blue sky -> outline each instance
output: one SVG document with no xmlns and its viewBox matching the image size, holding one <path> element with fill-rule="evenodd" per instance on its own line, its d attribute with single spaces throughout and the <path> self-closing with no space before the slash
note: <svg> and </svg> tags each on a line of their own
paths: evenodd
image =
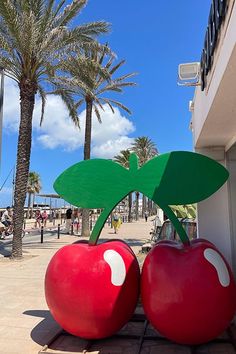
<svg viewBox="0 0 236 354">
<path fill-rule="evenodd" d="M 113 51 L 117 54 L 118 60 L 125 59 L 126 63 L 120 73 L 139 72 L 135 79 L 138 85 L 134 88 L 127 88 L 123 95 L 114 94 L 114 99 L 119 100 L 129 107 L 133 113 L 131 117 L 117 108 L 114 115 L 105 107 L 102 126 L 94 118 L 93 140 L 92 153 L 93 157 L 105 157 L 110 158 L 131 144 L 133 138 L 140 136 L 147 136 L 155 142 L 160 153 L 176 150 L 192 150 L 192 137 L 189 127 L 191 116 L 187 106 L 193 95 L 193 88 L 181 87 L 177 86 L 177 72 L 179 63 L 199 61 L 206 29 L 211 0 L 150 1 L 146 2 L 131 0 L 112 1 L 108 0 L 90 0 L 76 22 L 83 23 L 99 20 L 104 20 L 111 23 L 111 33 L 101 38 L 102 42 L 108 41 Z M 81 112 L 81 131 L 76 131 L 69 119 L 65 108 L 58 98 L 51 97 L 48 101 L 45 119 L 43 126 L 39 128 L 40 101 L 36 102 L 30 170 L 40 173 L 44 193 L 54 192 L 52 185 L 57 176 L 65 169 L 83 158 L 83 134 L 84 112 Z M 17 134 L 19 115 L 19 101 L 17 87 L 10 81 L 6 79 L 5 90 L 3 142 L 2 149 L 2 161 L 0 175 L 0 187 L 15 163 L 16 155 Z M 0 193 L 0 207 L 11 203 L 11 193 L 12 177 L 10 177 Z"/>
</svg>

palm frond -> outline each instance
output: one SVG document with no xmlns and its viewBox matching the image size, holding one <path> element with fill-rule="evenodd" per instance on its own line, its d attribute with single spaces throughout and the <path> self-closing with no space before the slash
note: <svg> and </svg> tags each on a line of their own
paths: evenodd
<svg viewBox="0 0 236 354">
<path fill-rule="evenodd" d="M 44 117 L 45 108 L 46 102 L 46 93 L 42 86 L 40 85 L 38 85 L 38 90 L 41 100 L 41 112 L 40 125 L 41 127 Z"/>
<path fill-rule="evenodd" d="M 77 110 L 74 102 L 73 97 L 70 92 L 64 89 L 59 88 L 55 90 L 54 89 L 53 94 L 60 96 L 62 100 L 66 106 L 68 110 L 70 116 L 74 124 L 79 128 L 80 128 L 80 124 L 79 119 L 77 112 Z"/>
<path fill-rule="evenodd" d="M 122 165 L 123 167 L 128 168 L 129 168 L 129 164 L 130 150 L 128 149 L 124 150 L 121 150 L 119 155 L 115 155 L 113 159 L 116 162 Z"/>
<path fill-rule="evenodd" d="M 58 4 L 55 10 L 53 15 L 55 20 L 56 16 L 57 17 L 63 7 L 66 2 L 66 0 L 61 0 Z M 51 12 L 53 8 L 54 2 L 54 0 L 50 0 L 50 3 L 48 5 L 47 12 Z M 53 4 L 50 4 L 51 3 Z"/>
<path fill-rule="evenodd" d="M 132 73 L 126 74 L 120 77 L 115 79 L 116 82 L 123 81 L 127 79 L 128 78 L 130 78 L 137 75 L 139 73 L 134 72 Z"/>
<path fill-rule="evenodd" d="M 148 161 L 151 158 L 157 155 L 158 155 L 158 151 L 156 147 L 156 145 L 151 139 L 146 136 L 141 136 L 136 138 L 132 144 L 132 151 L 136 153 L 139 158 L 139 162 L 141 166 L 142 165 Z"/>
<path fill-rule="evenodd" d="M 18 82 L 19 82 L 21 76 L 21 72 L 20 67 L 17 62 L 10 58 L 5 57 L 1 56 L 3 57 L 0 57 L 0 66 L 3 67 L 7 74 L 12 77 Z"/>
<path fill-rule="evenodd" d="M 108 105 L 114 115 L 115 112 L 113 107 L 109 101 L 109 100 L 104 99 L 107 101 L 105 101 L 107 105 Z"/>
<path fill-rule="evenodd" d="M 121 66 L 125 64 L 125 60 L 121 60 L 123 61 L 120 61 L 117 65 L 113 66 L 111 70 L 110 71 L 110 75 L 113 75 Z"/>
<path fill-rule="evenodd" d="M 81 99 L 75 103 L 75 109 L 78 110 L 78 109 L 84 102 L 84 98 Z"/>
<path fill-rule="evenodd" d="M 79 13 L 86 4 L 87 2 L 87 0 L 73 0 L 71 4 L 68 5 L 64 8 L 63 12 L 58 15 L 55 19 L 53 25 L 55 27 L 59 27 L 68 25 L 71 20 L 77 15 L 79 14 Z"/>
<path fill-rule="evenodd" d="M 101 95 L 102 93 L 112 91 L 112 92 L 116 91 L 114 92 L 119 92 L 119 93 L 123 92 L 121 88 L 117 87 L 118 86 L 113 84 L 110 84 L 106 85 L 99 90 L 97 91 L 97 95 Z"/>
<path fill-rule="evenodd" d="M 55 11 L 53 11 L 55 0 L 48 0 L 47 3 L 45 10 L 42 14 L 40 18 L 38 19 L 38 23 L 40 28 L 40 32 L 45 33 L 46 28 L 52 26 L 53 21 L 63 6 L 65 2 L 65 0 L 60 1 L 58 5 L 57 6 Z"/>
<path fill-rule="evenodd" d="M 19 31 L 19 27 L 18 14 L 16 8 L 11 1 L 5 0 L 1 0 L 0 3 L 0 16 L 4 21 L 11 34 L 13 35 L 16 40 L 18 40 Z"/>
<path fill-rule="evenodd" d="M 101 116 L 98 108 L 94 103 L 93 107 L 96 115 L 99 123 L 102 123 Z"/>
<path fill-rule="evenodd" d="M 119 107 L 125 111 L 129 114 L 131 115 L 132 113 L 126 106 L 119 102 L 115 100 L 108 98 L 110 99 L 106 98 L 102 98 L 101 100 L 102 100 L 106 103 L 110 102 Z"/>
<path fill-rule="evenodd" d="M 113 85 L 118 88 L 132 86 L 136 86 L 138 85 L 134 82 L 117 82 L 115 81 L 117 80 L 113 81 Z"/>
</svg>

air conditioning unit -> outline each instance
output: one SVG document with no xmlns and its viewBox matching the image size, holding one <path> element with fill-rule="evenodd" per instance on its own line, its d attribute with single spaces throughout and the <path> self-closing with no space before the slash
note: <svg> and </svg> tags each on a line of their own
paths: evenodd
<svg viewBox="0 0 236 354">
<path fill-rule="evenodd" d="M 198 62 L 195 62 L 191 63 L 187 63 L 179 64 L 178 68 L 178 72 L 179 80 L 183 81 L 194 80 L 199 80 L 200 72 L 200 63 Z"/>
</svg>

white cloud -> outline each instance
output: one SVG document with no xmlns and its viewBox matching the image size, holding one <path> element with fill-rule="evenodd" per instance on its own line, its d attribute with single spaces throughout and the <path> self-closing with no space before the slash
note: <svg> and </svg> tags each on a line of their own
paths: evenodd
<svg viewBox="0 0 236 354">
<path fill-rule="evenodd" d="M 45 148 L 51 149 L 60 148 L 69 151 L 75 150 L 83 146 L 85 125 L 85 109 L 80 115 L 80 123 L 81 129 L 76 128 L 68 116 L 67 110 L 60 98 L 55 96 L 48 96 L 46 105 L 44 121 L 41 128 L 39 125 L 41 110 L 41 102 L 38 98 L 36 99 L 33 123 L 33 128 L 36 132 L 36 140 Z M 132 122 L 122 115 L 118 108 L 114 107 L 114 115 L 107 105 L 103 105 L 104 111 L 100 109 L 102 124 L 99 123 L 95 115 L 93 113 L 92 144 L 92 153 L 93 157 L 99 157 L 110 158 L 119 153 L 120 150 L 128 148 L 134 139 L 128 137 L 129 134 L 133 132 L 135 128 Z M 17 86 L 18 85 L 6 78 L 5 88 L 4 109 L 4 126 L 11 132 L 17 132 L 19 124 L 19 91 Z"/>
<path fill-rule="evenodd" d="M 108 140 L 104 143 L 100 145 L 95 145 L 92 149 L 92 155 L 97 157 L 100 158 L 112 158 L 116 155 L 122 150 L 124 150 L 128 149 L 131 145 L 133 141 L 133 139 L 126 136 L 121 136 L 121 137 L 114 140 Z"/>
<path fill-rule="evenodd" d="M 19 91 L 17 83 L 16 83 L 8 78 L 5 78 L 4 89 L 4 95 L 3 116 L 4 114 L 3 123 L 3 127 L 8 129 L 7 130 L 11 132 L 16 132 L 18 131 L 19 123 L 20 110 L 19 99 Z"/>
</svg>

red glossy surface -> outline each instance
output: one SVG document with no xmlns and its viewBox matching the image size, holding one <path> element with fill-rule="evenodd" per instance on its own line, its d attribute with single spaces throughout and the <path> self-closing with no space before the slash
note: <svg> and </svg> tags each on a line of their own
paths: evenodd
<svg viewBox="0 0 236 354">
<path fill-rule="evenodd" d="M 90 246 L 86 243 L 77 243 L 63 247 L 57 252 L 51 260 L 48 266 L 45 279 L 45 293 L 48 306 L 54 318 L 66 331 L 80 337 L 97 339 L 109 336 L 117 332 L 129 320 L 133 313 L 136 306 L 139 293 L 139 282 L 140 276 L 138 262 L 132 251 L 127 244 L 119 241 L 112 241 L 94 246 Z M 126 276 L 123 284 L 119 286 L 111 284 L 111 268 L 108 263 L 104 260 L 104 252 L 107 250 L 114 250 L 121 256 L 124 262 L 126 271 Z"/>
<path fill-rule="evenodd" d="M 143 266 L 141 278 L 141 288 L 142 300 L 145 312 L 152 325 L 161 333 L 166 337 L 176 342 L 183 344 L 198 344 L 206 342 L 220 335 L 228 326 L 234 315 L 236 307 L 236 291 L 235 284 L 231 270 L 225 261 L 230 278 L 230 282 L 228 286 L 221 286 L 216 268 L 204 257 L 204 249 L 212 249 L 220 253 L 209 241 L 199 240 L 192 242 L 189 247 L 174 243 L 159 242 L 147 256 Z"/>
</svg>

